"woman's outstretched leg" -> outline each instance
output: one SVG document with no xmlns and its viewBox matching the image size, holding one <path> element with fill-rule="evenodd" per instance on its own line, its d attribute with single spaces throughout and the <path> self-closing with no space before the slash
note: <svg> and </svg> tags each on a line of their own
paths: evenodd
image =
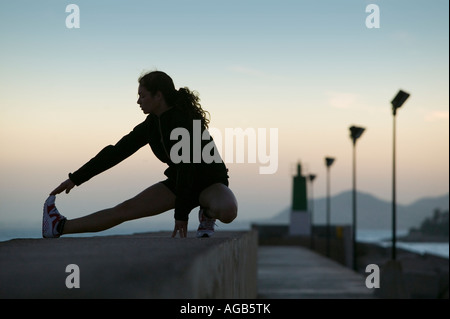
<svg viewBox="0 0 450 319">
<path fill-rule="evenodd" d="M 99 232 L 116 226 L 124 222 L 144 217 L 153 216 L 162 213 L 175 207 L 175 196 L 163 183 L 158 183 L 143 191 L 134 197 L 114 207 L 102 210 L 83 217 L 69 220 L 65 220 L 64 225 L 60 231 L 59 235 L 79 233 L 90 232 Z"/>
</svg>

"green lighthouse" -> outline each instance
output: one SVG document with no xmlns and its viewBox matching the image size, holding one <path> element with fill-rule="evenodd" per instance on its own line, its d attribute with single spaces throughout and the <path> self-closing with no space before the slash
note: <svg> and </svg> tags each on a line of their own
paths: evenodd
<svg viewBox="0 0 450 319">
<path fill-rule="evenodd" d="M 302 175 L 301 169 L 301 165 L 299 162 L 297 165 L 297 175 L 293 177 L 292 200 L 291 212 L 290 217 L 289 234 L 299 236 L 309 236 L 311 229 L 311 217 L 308 211 L 307 184 L 306 177 Z"/>
</svg>

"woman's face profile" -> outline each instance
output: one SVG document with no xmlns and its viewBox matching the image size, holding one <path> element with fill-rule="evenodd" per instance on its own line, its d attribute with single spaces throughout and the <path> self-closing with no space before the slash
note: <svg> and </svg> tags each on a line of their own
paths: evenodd
<svg viewBox="0 0 450 319">
<path fill-rule="evenodd" d="M 162 95 L 158 92 L 154 95 L 151 94 L 145 87 L 139 86 L 138 91 L 138 95 L 139 97 L 137 101 L 144 114 L 148 114 L 153 113 L 157 115 L 158 115 L 159 104 L 160 98 L 159 100 L 158 96 Z"/>
</svg>

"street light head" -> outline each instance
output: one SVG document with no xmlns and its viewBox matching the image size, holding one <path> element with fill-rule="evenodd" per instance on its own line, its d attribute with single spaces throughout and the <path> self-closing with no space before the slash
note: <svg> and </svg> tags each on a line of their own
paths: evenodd
<svg viewBox="0 0 450 319">
<path fill-rule="evenodd" d="M 348 129 L 350 129 L 350 136 L 353 141 L 353 143 L 356 143 L 356 140 L 362 135 L 365 130 L 365 128 L 354 126 L 352 126 Z"/>
<path fill-rule="evenodd" d="M 332 165 L 335 159 L 335 158 L 330 157 L 326 157 L 325 160 L 326 166 L 329 167 Z"/>
<path fill-rule="evenodd" d="M 392 104 L 393 113 L 395 116 L 397 108 L 400 108 L 410 95 L 410 94 L 400 90 L 391 102 Z"/>
<path fill-rule="evenodd" d="M 316 177 L 316 175 L 314 174 L 310 174 L 309 173 L 308 178 L 312 183 Z"/>
</svg>

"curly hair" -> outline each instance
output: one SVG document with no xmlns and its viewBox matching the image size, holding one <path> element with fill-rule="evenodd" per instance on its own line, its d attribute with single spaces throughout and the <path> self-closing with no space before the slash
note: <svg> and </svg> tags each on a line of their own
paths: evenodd
<svg viewBox="0 0 450 319">
<path fill-rule="evenodd" d="M 171 77 L 162 71 L 151 71 L 139 77 L 138 81 L 140 85 L 144 87 L 153 95 L 160 91 L 168 105 L 176 107 L 186 113 L 186 115 L 193 119 L 201 120 L 202 127 L 205 129 L 209 127 L 209 112 L 203 109 L 200 103 L 200 99 L 198 93 L 190 90 L 186 87 L 183 87 L 178 90 L 175 89 L 174 83 Z"/>
</svg>

